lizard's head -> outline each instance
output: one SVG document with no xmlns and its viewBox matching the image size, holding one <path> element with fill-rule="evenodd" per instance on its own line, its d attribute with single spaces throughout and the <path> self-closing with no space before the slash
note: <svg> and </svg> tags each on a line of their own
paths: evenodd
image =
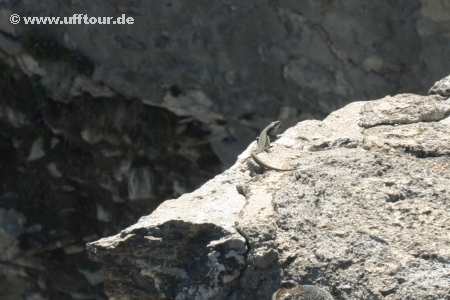
<svg viewBox="0 0 450 300">
<path fill-rule="evenodd" d="M 271 122 L 271 126 L 270 126 L 273 130 L 274 131 L 280 126 L 281 122 L 279 121 L 273 121 L 275 122 Z"/>
</svg>

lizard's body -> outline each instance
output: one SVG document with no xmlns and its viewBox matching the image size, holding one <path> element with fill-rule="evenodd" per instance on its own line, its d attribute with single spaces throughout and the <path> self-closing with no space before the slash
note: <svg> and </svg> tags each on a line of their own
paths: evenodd
<svg viewBox="0 0 450 300">
<path fill-rule="evenodd" d="M 270 135 L 273 135 L 274 131 L 276 131 L 279 126 L 281 122 L 279 121 L 275 121 L 270 123 L 267 127 L 263 129 L 259 136 L 256 150 L 252 151 L 251 155 L 254 161 L 259 165 L 264 168 L 270 169 L 278 171 L 288 171 L 297 170 L 295 169 L 283 169 L 271 166 L 271 165 L 262 160 L 258 157 L 258 154 L 264 151 L 270 147 Z"/>
</svg>

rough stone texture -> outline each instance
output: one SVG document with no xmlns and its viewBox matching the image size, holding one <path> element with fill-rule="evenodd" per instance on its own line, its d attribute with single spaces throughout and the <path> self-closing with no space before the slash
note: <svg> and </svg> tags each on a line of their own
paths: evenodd
<svg viewBox="0 0 450 300">
<path fill-rule="evenodd" d="M 53 1 L 5 0 L 0 3 L 0 209 L 7 222 L 0 222 L 0 256 L 5 259 L 0 262 L 0 299 L 55 299 L 104 298 L 100 265 L 88 260 L 84 247 L 86 242 L 115 234 L 155 208 L 161 202 L 193 190 L 215 175 L 234 164 L 237 156 L 269 122 L 278 119 L 286 129 L 302 120 L 323 118 L 333 111 L 355 100 L 369 100 L 404 92 L 425 94 L 433 82 L 449 73 L 448 49 L 450 16 L 448 0 L 374 1 L 187 1 L 107 1 L 93 0 Z M 12 13 L 30 17 L 67 17 L 80 12 L 90 17 L 127 15 L 135 19 L 134 25 L 50 25 L 12 24 L 8 21 Z M 328 139 L 329 132 L 322 131 L 322 138 L 307 146 L 308 151 L 319 151 L 325 147 L 358 147 L 362 145 L 358 125 L 351 132 L 333 132 L 334 139 Z M 417 119 L 425 121 L 447 113 L 444 105 L 437 110 Z M 279 166 L 290 166 L 290 161 L 263 154 Z M 416 145 L 415 149 L 433 152 L 433 147 Z M 405 148 L 412 141 L 400 140 L 394 143 Z M 382 147 L 368 139 L 368 147 Z M 381 109 L 377 108 L 369 119 Z"/>
<path fill-rule="evenodd" d="M 438 94 L 442 96 L 446 97 L 450 96 L 450 76 L 448 76 L 444 78 L 435 83 L 431 89 L 429 90 L 429 94 Z"/>
<path fill-rule="evenodd" d="M 255 142 L 241 155 L 235 165 L 194 192 L 165 202 L 150 215 L 141 218 L 138 223 L 116 235 L 87 244 L 90 258 L 104 262 L 105 292 L 115 299 L 164 299 L 269 299 L 280 287 L 294 292 L 299 284 L 319 286 L 328 291 L 336 299 L 447 299 L 450 294 L 450 208 L 449 143 L 450 123 L 447 99 L 438 95 L 426 96 L 403 94 L 374 101 L 353 103 L 333 113 L 323 121 L 304 121 L 289 129 L 274 143 L 268 155 L 275 161 L 297 166 L 298 170 L 290 172 L 262 171 L 251 161 L 250 154 Z"/>
<path fill-rule="evenodd" d="M 133 226 L 120 233 L 117 240 L 110 239 L 104 247 L 93 249 L 98 256 L 106 255 L 116 260 L 117 264 L 105 264 L 104 272 L 113 280 L 105 282 L 105 290 L 116 290 L 119 284 L 122 288 L 109 297 L 147 299 L 151 296 L 157 298 L 165 296 L 174 297 L 181 289 L 192 298 L 195 296 L 199 299 L 209 299 L 236 288 L 238 278 L 245 265 L 245 255 L 247 248 L 244 238 L 237 231 L 234 225 L 235 218 L 245 205 L 245 199 L 230 182 L 240 182 L 243 174 L 233 173 L 220 175 L 206 184 L 198 191 L 175 200 L 166 201 L 159 207 L 166 212 L 155 217 L 146 217 L 140 218 L 144 225 Z M 228 209 L 224 210 L 222 205 L 227 205 Z M 194 201 L 203 198 L 207 201 Z M 215 198 L 210 195 L 222 195 Z M 179 218 L 182 211 L 183 219 Z M 126 277 L 126 282 L 122 281 Z"/>
</svg>

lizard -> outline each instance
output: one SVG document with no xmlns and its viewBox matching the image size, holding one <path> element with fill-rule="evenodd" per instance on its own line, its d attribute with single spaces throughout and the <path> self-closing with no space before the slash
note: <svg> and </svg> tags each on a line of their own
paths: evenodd
<svg viewBox="0 0 450 300">
<path fill-rule="evenodd" d="M 318 286 L 312 285 L 299 285 L 295 287 L 290 289 L 280 289 L 275 292 L 272 296 L 272 300 L 287 300 L 304 299 L 327 300 L 332 300 L 334 299 L 329 292 Z"/>
<path fill-rule="evenodd" d="M 270 136 L 277 130 L 281 123 L 280 121 L 273 121 L 275 122 L 271 122 L 268 126 L 263 129 L 258 138 L 256 151 L 255 150 L 251 152 L 251 156 L 256 163 L 260 166 L 264 168 L 270 169 L 278 171 L 289 171 L 296 170 L 295 168 L 293 169 L 283 169 L 271 166 L 271 165 L 262 160 L 258 157 L 258 154 L 264 151 L 270 147 Z"/>
</svg>

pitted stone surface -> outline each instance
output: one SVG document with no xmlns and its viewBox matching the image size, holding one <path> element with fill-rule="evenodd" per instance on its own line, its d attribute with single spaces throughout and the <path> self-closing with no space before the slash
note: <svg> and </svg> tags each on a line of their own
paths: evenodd
<svg viewBox="0 0 450 300">
<path fill-rule="evenodd" d="M 148 297 L 176 297 L 180 299 L 269 299 L 301 299 L 299 287 L 308 287 L 304 294 L 316 291 L 322 299 L 366 299 L 370 298 L 401 299 L 443 299 L 448 295 L 450 258 L 450 240 L 446 232 L 450 229 L 449 148 L 450 127 L 444 111 L 447 103 L 434 97 L 405 94 L 374 101 L 353 103 L 335 112 L 323 121 L 304 121 L 291 128 L 272 144 L 267 156 L 288 162 L 298 169 L 290 172 L 263 171 L 248 158 L 255 142 L 240 156 L 234 166 L 193 193 L 165 203 L 154 212 L 120 234 L 88 244 L 91 258 L 105 262 L 106 291 L 109 296 L 120 299 L 131 296 L 141 299 Z M 198 245 L 193 269 L 186 265 L 185 257 L 194 250 L 188 245 Z M 120 273 L 125 271 L 136 274 L 133 282 Z M 169 277 L 183 283 L 183 288 L 174 286 Z M 168 236 L 179 237 L 179 247 Z M 429 107 L 435 107 L 438 112 L 431 114 Z M 198 282 L 199 272 L 207 275 Z M 167 258 L 159 260 L 153 256 Z"/>
</svg>

